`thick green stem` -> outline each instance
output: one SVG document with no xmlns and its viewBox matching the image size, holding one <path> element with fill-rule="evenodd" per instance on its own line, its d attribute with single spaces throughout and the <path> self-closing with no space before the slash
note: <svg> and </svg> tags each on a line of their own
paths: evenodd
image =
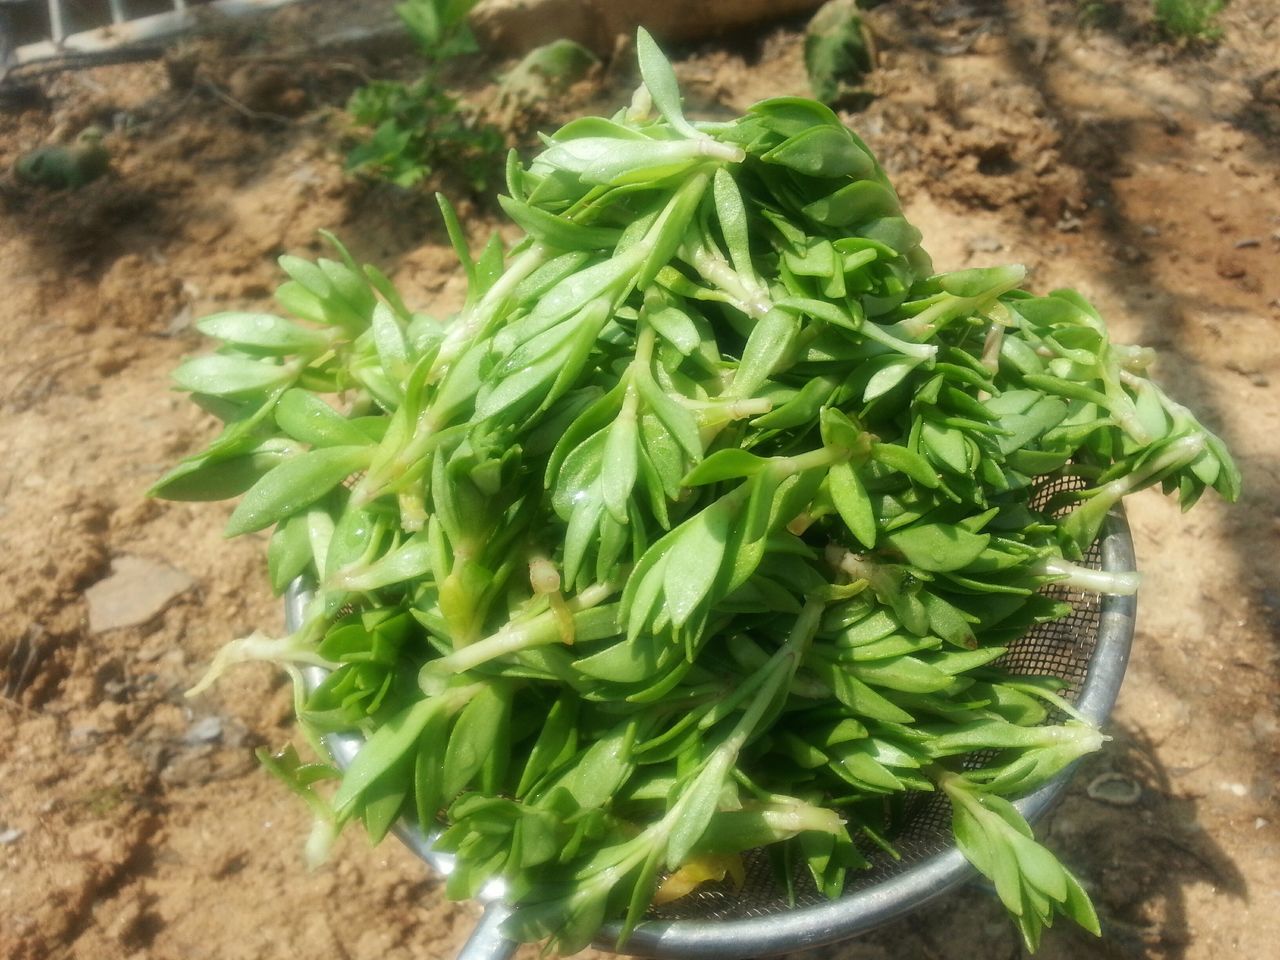
<svg viewBox="0 0 1280 960">
<path fill-rule="evenodd" d="M 563 642 L 559 619 L 554 609 L 550 609 L 522 623 L 508 625 L 491 636 L 466 645 L 443 657 L 430 661 L 423 666 L 419 675 L 419 683 L 423 690 L 430 695 L 443 688 L 451 675 L 461 673 L 503 656 L 529 648 Z M 619 589 L 613 582 L 591 585 L 564 603 L 569 612 L 579 612 L 599 605 Z"/>
<path fill-rule="evenodd" d="M 1060 578 L 1058 582 L 1079 590 L 1108 595 L 1130 595 L 1135 594 L 1142 580 L 1136 571 L 1105 571 L 1082 566 L 1062 558 L 1046 558 L 1035 565 L 1031 572 L 1037 575 Z"/>
<path fill-rule="evenodd" d="M 437 381 L 453 362 L 496 316 L 497 311 L 518 285 L 551 257 L 551 249 L 540 243 L 534 243 L 511 263 L 479 301 L 461 313 L 448 330 L 428 376 L 430 382 Z"/>
</svg>

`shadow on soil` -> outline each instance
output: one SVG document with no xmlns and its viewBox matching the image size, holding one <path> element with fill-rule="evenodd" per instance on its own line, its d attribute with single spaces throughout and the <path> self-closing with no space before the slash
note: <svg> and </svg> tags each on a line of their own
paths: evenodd
<svg viewBox="0 0 1280 960">
<path fill-rule="evenodd" d="M 113 164 L 107 174 L 76 191 L 54 191 L 26 185 L 12 175 L 0 176 L 0 213 L 29 238 L 35 267 L 96 281 L 122 255 L 152 256 L 172 239 L 210 238 L 252 236 L 226 199 L 278 176 L 281 162 L 297 167 L 299 154 L 326 168 L 340 161 L 351 128 L 342 107 L 364 76 L 363 71 L 315 58 L 297 63 L 287 77 L 293 108 L 288 116 L 247 106 L 224 90 L 222 76 L 237 76 L 236 63 L 270 61 L 270 57 L 213 53 L 189 67 L 181 78 L 171 66 L 169 87 L 144 104 L 128 111 L 118 107 L 111 89 L 104 87 L 90 109 L 81 109 L 71 127 L 58 119 L 53 98 L 7 105 L 9 116 L 0 115 L 0 128 L 24 129 L 26 141 L 58 143 L 70 140 L 78 130 L 93 124 L 106 131 Z M 354 255 L 384 265 L 427 241 L 444 241 L 439 211 L 431 192 L 343 177 L 335 184 L 318 180 L 319 202 L 339 212 L 327 226 L 355 240 Z M 446 183 L 442 188 L 465 206 L 477 202 L 465 185 Z M 248 253 L 273 258 L 285 250 L 268 238 Z M 286 181 L 304 185 L 308 169 L 294 169 Z M 280 67 L 263 67 L 266 79 L 283 77 Z M 306 246 L 317 253 L 325 244 L 317 235 Z M 326 156 L 317 155 L 316 144 L 326 144 Z M 246 88 L 255 95 L 262 92 L 250 84 Z"/>
</svg>

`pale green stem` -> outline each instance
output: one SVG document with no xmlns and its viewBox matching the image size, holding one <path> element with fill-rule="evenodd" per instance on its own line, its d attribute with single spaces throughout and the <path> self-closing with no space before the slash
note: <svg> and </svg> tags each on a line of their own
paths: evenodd
<svg viewBox="0 0 1280 960">
<path fill-rule="evenodd" d="M 849 460 L 852 455 L 851 451 L 842 448 L 832 447 L 822 447 L 796 456 L 771 458 L 777 469 L 789 475 L 819 468 L 828 467 Z"/>
<path fill-rule="evenodd" d="M 1205 449 L 1206 441 L 1203 433 L 1196 433 L 1181 438 L 1171 443 L 1157 456 L 1136 471 L 1112 481 L 1099 488 L 1097 494 L 1111 504 L 1118 502 L 1121 498 L 1167 470 L 1178 468 L 1194 461 Z"/>
<path fill-rule="evenodd" d="M 1142 577 L 1135 571 L 1124 571 L 1118 572 L 1099 570 L 1082 566 L 1061 558 L 1045 558 L 1032 567 L 1031 572 L 1036 575 L 1061 578 L 1058 582 L 1079 590 L 1108 595 L 1131 595 L 1137 592 Z"/>
<path fill-rule="evenodd" d="M 767 291 L 760 285 L 744 278 L 723 257 L 704 246 L 700 245 L 695 248 L 682 251 L 681 255 L 704 279 L 731 297 L 735 307 L 754 319 L 759 319 L 768 313 L 775 306 Z"/>
<path fill-rule="evenodd" d="M 259 631 L 226 644 L 218 651 L 209 667 L 199 681 L 185 693 L 187 697 L 194 697 L 205 691 L 231 666 L 238 663 L 254 661 L 272 662 L 278 664 L 313 665 L 333 669 L 336 665 L 319 655 L 314 648 L 317 630 L 315 623 L 309 623 L 300 630 L 283 638 L 273 638 Z"/>
<path fill-rule="evenodd" d="M 501 305 L 513 292 L 519 284 L 549 259 L 552 251 L 542 243 L 534 243 L 511 263 L 480 300 L 471 307 L 464 310 L 449 328 L 427 378 L 433 382 L 439 379 L 451 364 L 473 340 Z"/>
<path fill-rule="evenodd" d="M 791 679 L 805 650 L 816 634 L 825 605 L 821 600 L 810 599 L 800 613 L 787 640 L 754 676 L 761 678 L 752 700 L 726 739 L 714 750 L 695 780 L 659 824 L 671 823 L 668 831 L 684 816 L 690 799 L 698 792 L 696 783 L 704 778 L 726 779 L 740 752 L 755 731 L 766 710 L 770 707 L 780 686 Z"/>
<path fill-rule="evenodd" d="M 761 397 L 732 400 L 715 399 L 701 400 L 678 395 L 673 399 L 690 410 L 703 414 L 705 419 L 713 415 L 726 421 L 738 420 L 762 415 L 772 411 L 773 401 L 766 397 Z"/>
<path fill-rule="evenodd" d="M 938 348 L 935 344 L 917 343 L 901 339 L 888 332 L 886 328 L 880 326 L 870 320 L 864 320 L 856 332 L 875 342 L 887 347 L 895 352 L 918 359 L 922 362 L 931 361 L 937 356 Z"/>
<path fill-rule="evenodd" d="M 1005 326 L 998 323 L 992 323 L 988 330 L 985 340 L 980 362 L 989 373 L 995 374 L 998 369 L 1000 351 L 1004 339 Z"/>
<path fill-rule="evenodd" d="M 520 624 L 505 626 L 495 634 L 467 645 L 445 656 L 426 663 L 420 672 L 419 681 L 427 695 L 435 694 L 446 682 L 449 675 L 462 673 L 497 658 L 529 648 L 562 642 L 559 620 L 554 610 L 549 609 Z M 619 588 L 613 582 L 591 585 L 564 603 L 569 612 L 579 612 L 596 606 L 608 599 Z"/>
<path fill-rule="evenodd" d="M 793 836 L 806 832 L 819 832 L 839 835 L 844 829 L 844 822 L 835 810 L 815 806 L 796 799 L 791 799 L 770 804 L 759 811 L 762 820 L 780 837 Z"/>
</svg>

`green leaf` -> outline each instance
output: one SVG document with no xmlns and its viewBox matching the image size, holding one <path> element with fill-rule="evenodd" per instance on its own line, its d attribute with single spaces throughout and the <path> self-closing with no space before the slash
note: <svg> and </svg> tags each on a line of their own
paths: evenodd
<svg viewBox="0 0 1280 960">
<path fill-rule="evenodd" d="M 279 595 L 311 564 L 312 554 L 307 515 L 299 512 L 278 525 L 271 538 L 268 550 L 268 570 L 274 592 Z"/>
<path fill-rule="evenodd" d="M 777 97 L 760 101 L 749 108 L 749 114 L 761 119 L 767 128 L 784 137 L 794 136 L 814 126 L 843 126 L 838 116 L 826 105 L 808 98 L 798 97 Z"/>
<path fill-rule="evenodd" d="M 864 180 L 874 174 L 875 164 L 870 155 L 858 147 L 847 130 L 841 126 L 825 124 L 809 127 L 790 137 L 761 156 L 762 161 L 787 167 L 809 176 L 835 178 L 847 176 L 855 180 Z"/>
<path fill-rule="evenodd" d="M 289 389 L 282 394 L 275 408 L 275 419 L 281 430 L 293 439 L 316 447 L 357 446 L 371 444 L 371 438 L 356 425 L 312 392 L 300 389 Z"/>
<path fill-rule="evenodd" d="M 670 268 L 670 261 L 686 238 L 691 223 L 708 186 L 709 178 L 705 172 L 699 172 L 685 178 L 676 189 L 666 206 L 640 242 L 635 245 L 635 250 L 646 254 L 634 277 L 634 285 L 641 290 L 647 290 L 660 272 Z M 712 141 L 703 140 L 695 142 L 686 142 L 695 154 L 702 158 L 711 148 Z"/>
<path fill-rule="evenodd" d="M 895 356 L 887 359 L 884 364 L 868 381 L 863 393 L 863 402 L 868 402 L 887 393 L 904 380 L 922 362 L 917 358 L 901 356 Z"/>
<path fill-rule="evenodd" d="M 209 501 L 227 499 L 245 492 L 264 475 L 288 457 L 288 450 L 263 449 L 259 452 L 227 457 L 207 456 L 181 464 L 169 472 L 148 491 L 149 495 L 177 501 Z"/>
<path fill-rule="evenodd" d="M 830 195 L 805 206 L 803 212 L 818 223 L 830 227 L 845 228 L 881 218 L 896 217 L 900 212 L 898 199 L 891 189 L 873 180 L 861 180 L 844 186 Z M 902 252 L 896 244 L 881 241 Z"/>
<path fill-rule="evenodd" d="M 650 637 L 639 637 L 619 641 L 594 654 L 574 661 L 573 668 L 584 676 L 615 683 L 638 683 L 655 674 L 659 658 L 655 645 Z"/>
<path fill-rule="evenodd" d="M 1015 264 L 991 267 L 975 268 L 950 272 L 937 277 L 938 284 L 946 292 L 961 298 L 979 298 L 997 290 L 1002 292 L 1020 283 L 1025 278 L 1026 268 L 1021 265 Z"/>
<path fill-rule="evenodd" d="M 264 355 L 319 354 L 328 349 L 333 341 L 332 335 L 323 331 L 305 328 L 292 321 L 269 314 L 259 313 L 225 312 L 204 318 L 196 322 L 196 328 L 206 335 L 233 345 L 243 352 Z"/>
<path fill-rule="evenodd" d="M 339 582 L 342 589 L 365 592 L 427 577 L 433 572 L 431 547 L 425 534 L 420 532 L 373 563 L 356 570 L 343 573 Z M 438 579 L 445 577 L 442 571 Z"/>
<path fill-rule="evenodd" d="M 968 566 L 986 549 L 990 539 L 989 535 L 972 533 L 958 526 L 943 524 L 920 524 L 892 532 L 885 536 L 886 543 L 905 557 L 908 562 L 920 569 L 932 572 L 955 571 Z"/>
<path fill-rule="evenodd" d="M 372 309 L 371 320 L 371 328 L 379 361 L 385 373 L 396 381 L 394 392 L 398 395 L 403 394 L 399 384 L 407 378 L 411 367 L 410 349 L 400 322 L 392 309 L 385 304 L 379 303 Z"/>
<path fill-rule="evenodd" d="M 576 175 L 583 183 L 613 186 L 643 183 L 671 177 L 689 170 L 706 156 L 702 144 L 711 142 L 703 138 L 696 140 L 650 140 L 638 141 L 595 136 L 552 145 L 541 157 L 541 161 Z"/>
<path fill-rule="evenodd" d="M 179 388 L 216 397 L 245 398 L 265 395 L 277 388 L 294 381 L 300 369 L 294 364 L 278 364 L 241 355 L 219 354 L 194 358 L 184 363 L 172 375 Z"/>
<path fill-rule="evenodd" d="M 713 191 L 717 217 L 733 267 L 742 279 L 755 281 L 755 270 L 752 262 L 748 231 L 748 218 L 741 194 L 733 177 L 726 168 L 721 167 L 716 170 L 713 182 Z"/>
<path fill-rule="evenodd" d="M 852 454 L 861 450 L 865 443 L 863 430 L 846 414 L 833 406 L 821 409 L 819 417 L 820 433 L 824 446 L 832 450 L 841 451 Z"/>
<path fill-rule="evenodd" d="M 679 90 L 673 69 L 653 38 L 643 26 L 637 29 L 636 47 L 641 75 L 656 107 L 671 126 L 685 137 L 695 138 L 703 136 L 686 121 L 683 115 Z"/>
<path fill-rule="evenodd" d="M 1101 931 L 1099 919 L 1088 895 L 1075 876 L 1064 868 L 1063 872 L 1067 885 L 1068 891 L 1063 912 L 1082 927 L 1095 936 L 1101 936 Z"/>
<path fill-rule="evenodd" d="M 1068 893 L 1066 876 L 1062 867 L 1051 853 L 1033 840 L 1016 834 L 1010 834 L 1010 843 L 1018 863 L 1024 882 L 1034 886 L 1054 901 L 1062 902 L 1066 900 Z"/>
<path fill-rule="evenodd" d="M 853 623 L 845 628 L 840 635 L 840 639 L 843 644 L 855 646 L 874 642 L 895 632 L 900 626 L 888 610 L 879 609 Z"/>
<path fill-rule="evenodd" d="M 850 532 L 868 549 L 875 548 L 877 529 L 871 502 L 856 472 L 849 462 L 835 464 L 828 473 L 828 484 L 832 499 Z"/>
<path fill-rule="evenodd" d="M 929 619 L 930 630 L 954 645 L 966 647 L 976 642 L 970 619 L 958 609 L 933 593 L 925 593 L 920 595 Z"/>
<path fill-rule="evenodd" d="M 948 429 L 926 419 L 921 430 L 922 445 L 926 448 L 934 461 L 949 470 L 960 475 L 970 475 L 975 466 L 970 459 L 970 450 L 963 432 Z"/>
<path fill-rule="evenodd" d="M 628 522 L 628 505 L 638 474 L 639 441 L 636 418 L 623 413 L 608 430 L 604 445 L 600 475 L 602 492 L 605 504 L 616 521 L 623 524 Z"/>
<path fill-rule="evenodd" d="M 415 756 L 408 752 L 390 769 L 368 786 L 362 795 L 363 815 L 366 833 L 371 844 L 377 844 L 382 840 L 398 817 L 407 797 Z"/>
<path fill-rule="evenodd" d="M 678 801 L 681 813 L 668 839 L 666 855 L 666 867 L 672 871 L 682 865 L 694 847 L 702 837 L 715 813 L 724 786 L 724 782 L 717 767 L 711 765 L 704 773 L 698 776 Z"/>
<path fill-rule="evenodd" d="M 230 518 L 224 534 L 229 537 L 255 531 L 306 508 L 354 473 L 368 466 L 371 458 L 372 447 L 339 446 L 315 450 L 295 456 L 274 468 L 259 480 L 247 493 Z"/>
<path fill-rule="evenodd" d="M 554 478 L 553 505 L 560 518 L 567 521 L 575 511 L 577 505 L 591 498 L 591 493 L 598 483 L 603 469 L 604 459 L 604 450 L 609 434 L 609 430 L 600 430 L 574 448 L 566 456 L 560 469 Z"/>
<path fill-rule="evenodd" d="M 443 769 L 448 740 L 450 717 L 446 711 L 438 710 L 432 713 L 422 728 L 414 761 L 413 779 L 415 804 L 420 828 L 427 831 L 436 823 L 440 809 L 444 804 L 441 773 Z"/>
<path fill-rule="evenodd" d="M 377 301 L 365 277 L 355 264 L 340 263 L 321 257 L 316 263 L 331 283 L 335 300 L 341 302 L 352 314 L 361 318 L 367 318 Z"/>
<path fill-rule="evenodd" d="M 876 661 L 858 662 L 850 665 L 849 670 L 856 678 L 872 686 L 909 693 L 931 693 L 947 689 L 953 685 L 953 679 L 941 670 L 917 658 L 905 655 Z"/>
<path fill-rule="evenodd" d="M 612 249 L 618 242 L 622 232 L 614 228 L 585 226 L 506 196 L 499 196 L 498 201 L 503 210 L 525 231 L 552 246 L 564 251 Z"/>
<path fill-rule="evenodd" d="M 642 918 L 653 900 L 657 883 L 657 875 L 662 862 L 662 847 L 655 845 L 647 856 L 634 883 L 633 891 L 618 939 L 619 946 L 625 944 Z"/>
<path fill-rule="evenodd" d="M 581 754 L 576 761 L 556 783 L 552 789 L 561 788 L 568 790 L 580 808 L 587 809 L 607 806 L 634 768 L 631 752 L 635 741 L 635 720 L 627 720 L 610 729 Z"/>
<path fill-rule="evenodd" d="M 868 748 L 864 742 L 857 741 L 840 745 L 836 748 L 832 768 L 835 772 L 857 786 L 872 793 L 889 792 L 899 792 L 904 790 L 904 785 L 900 779 L 868 753 Z"/>
<path fill-rule="evenodd" d="M 669 306 L 651 310 L 646 309 L 645 319 L 659 335 L 669 342 L 686 357 L 692 355 L 702 344 L 702 337 L 696 325 L 688 314 L 674 307 Z"/>
<path fill-rule="evenodd" d="M 636 269 L 636 265 L 624 256 L 616 256 L 605 261 L 584 267 L 565 277 L 539 298 L 528 315 L 505 329 L 502 334 L 522 344 L 582 310 L 594 301 L 609 296 L 625 282 Z"/>
<path fill-rule="evenodd" d="M 279 257 L 277 261 L 281 268 L 297 283 L 322 302 L 329 300 L 334 294 L 333 285 L 322 269 L 314 263 L 296 256 L 286 254 Z"/>
<path fill-rule="evenodd" d="M 763 471 L 769 467 L 770 461 L 738 448 L 726 448 L 710 455 L 686 475 L 681 482 L 686 487 L 700 486 L 754 475 Z"/>
<path fill-rule="evenodd" d="M 918 247 L 922 239 L 922 235 L 918 229 L 900 216 L 883 216 L 858 225 L 855 229 L 864 238 L 878 242 L 900 254 L 906 254 Z M 881 195 L 874 201 L 883 204 L 887 203 Z M 870 204 L 872 198 L 866 198 Z"/>
<path fill-rule="evenodd" d="M 587 305 L 565 330 L 558 328 L 546 332 L 544 338 L 526 346 L 526 350 L 512 355 L 496 373 L 500 378 L 494 387 L 478 397 L 475 413 L 476 419 L 485 420 L 502 416 L 508 422 L 515 422 L 527 416 L 531 408 L 544 409 L 573 387 L 599 331 L 609 317 L 608 301 L 600 300 Z"/>
<path fill-rule="evenodd" d="M 480 773 L 509 719 L 511 696 L 505 685 L 491 680 L 480 688 L 461 711 L 448 741 L 441 778 L 443 795 L 446 801 L 458 795 Z"/>
<path fill-rule="evenodd" d="M 663 424 L 691 460 L 696 461 L 702 458 L 704 448 L 695 417 L 691 412 L 669 396 L 648 376 L 642 374 L 636 378 L 636 385 L 646 406 Z"/>
<path fill-rule="evenodd" d="M 579 713 L 579 700 L 569 695 L 560 695 L 552 705 L 525 762 L 525 768 L 521 773 L 515 796 L 520 799 L 530 792 L 547 773 L 551 772 L 569 759 L 577 751 L 577 717 Z"/>
<path fill-rule="evenodd" d="M 734 509 L 723 499 L 698 513 L 675 531 L 676 537 L 671 548 L 663 583 L 666 608 L 674 625 L 678 627 L 688 622 L 698 607 L 706 599 L 719 573 L 732 527 Z"/>
<path fill-rule="evenodd" d="M 743 398 L 754 396 L 756 392 L 775 371 L 787 363 L 800 331 L 800 321 L 798 316 L 776 308 L 771 310 L 755 324 L 749 336 L 740 362 L 735 372 L 731 390 L 733 396 Z"/>
<path fill-rule="evenodd" d="M 933 490 L 939 486 L 940 480 L 937 471 L 933 469 L 922 456 L 903 446 L 891 443 L 873 443 L 871 455 L 873 459 L 907 476 L 920 485 Z"/>
<path fill-rule="evenodd" d="M 843 653 L 844 657 L 853 661 L 880 660 L 935 649 L 941 645 L 939 638 L 894 634 L 874 642 L 853 646 Z"/>
<path fill-rule="evenodd" d="M 372 783 L 395 764 L 413 748 L 433 713 L 439 709 L 439 704 L 432 700 L 421 700 L 386 721 L 366 740 L 345 772 L 340 786 L 333 799 L 333 808 L 339 816 L 346 812 Z"/>
<path fill-rule="evenodd" d="M 476 295 L 478 286 L 474 260 L 471 255 L 466 233 L 458 219 L 454 207 L 443 193 L 437 192 L 435 196 L 445 224 L 448 237 L 468 280 L 468 295 L 469 299 Z"/>
<path fill-rule="evenodd" d="M 896 723 L 911 723 L 914 719 L 911 714 L 901 708 L 848 671 L 831 663 L 819 661 L 806 664 L 825 682 L 830 685 L 836 698 L 859 717 Z"/>
</svg>

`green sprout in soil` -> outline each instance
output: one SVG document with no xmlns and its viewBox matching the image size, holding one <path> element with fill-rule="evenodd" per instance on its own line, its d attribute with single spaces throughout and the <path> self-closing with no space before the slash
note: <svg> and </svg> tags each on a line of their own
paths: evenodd
<svg viewBox="0 0 1280 960">
<path fill-rule="evenodd" d="M 444 83 L 443 70 L 450 60 L 475 52 L 476 46 L 465 19 L 476 0 L 407 0 L 395 9 L 417 44 L 425 65 L 424 73 L 410 84 L 384 80 L 373 81 L 353 93 L 347 109 L 355 123 L 368 131 L 347 155 L 348 171 L 383 179 L 402 187 L 411 187 L 442 169 L 462 175 L 475 191 L 487 190 L 490 176 L 500 168 L 499 158 L 505 145 L 500 131 L 470 113 Z"/>
<path fill-rule="evenodd" d="M 1154 0 L 1154 14 L 1157 25 L 1162 32 L 1175 40 L 1212 42 L 1221 38 L 1223 30 L 1215 24 L 1217 16 L 1226 7 L 1226 0 Z"/>
</svg>

